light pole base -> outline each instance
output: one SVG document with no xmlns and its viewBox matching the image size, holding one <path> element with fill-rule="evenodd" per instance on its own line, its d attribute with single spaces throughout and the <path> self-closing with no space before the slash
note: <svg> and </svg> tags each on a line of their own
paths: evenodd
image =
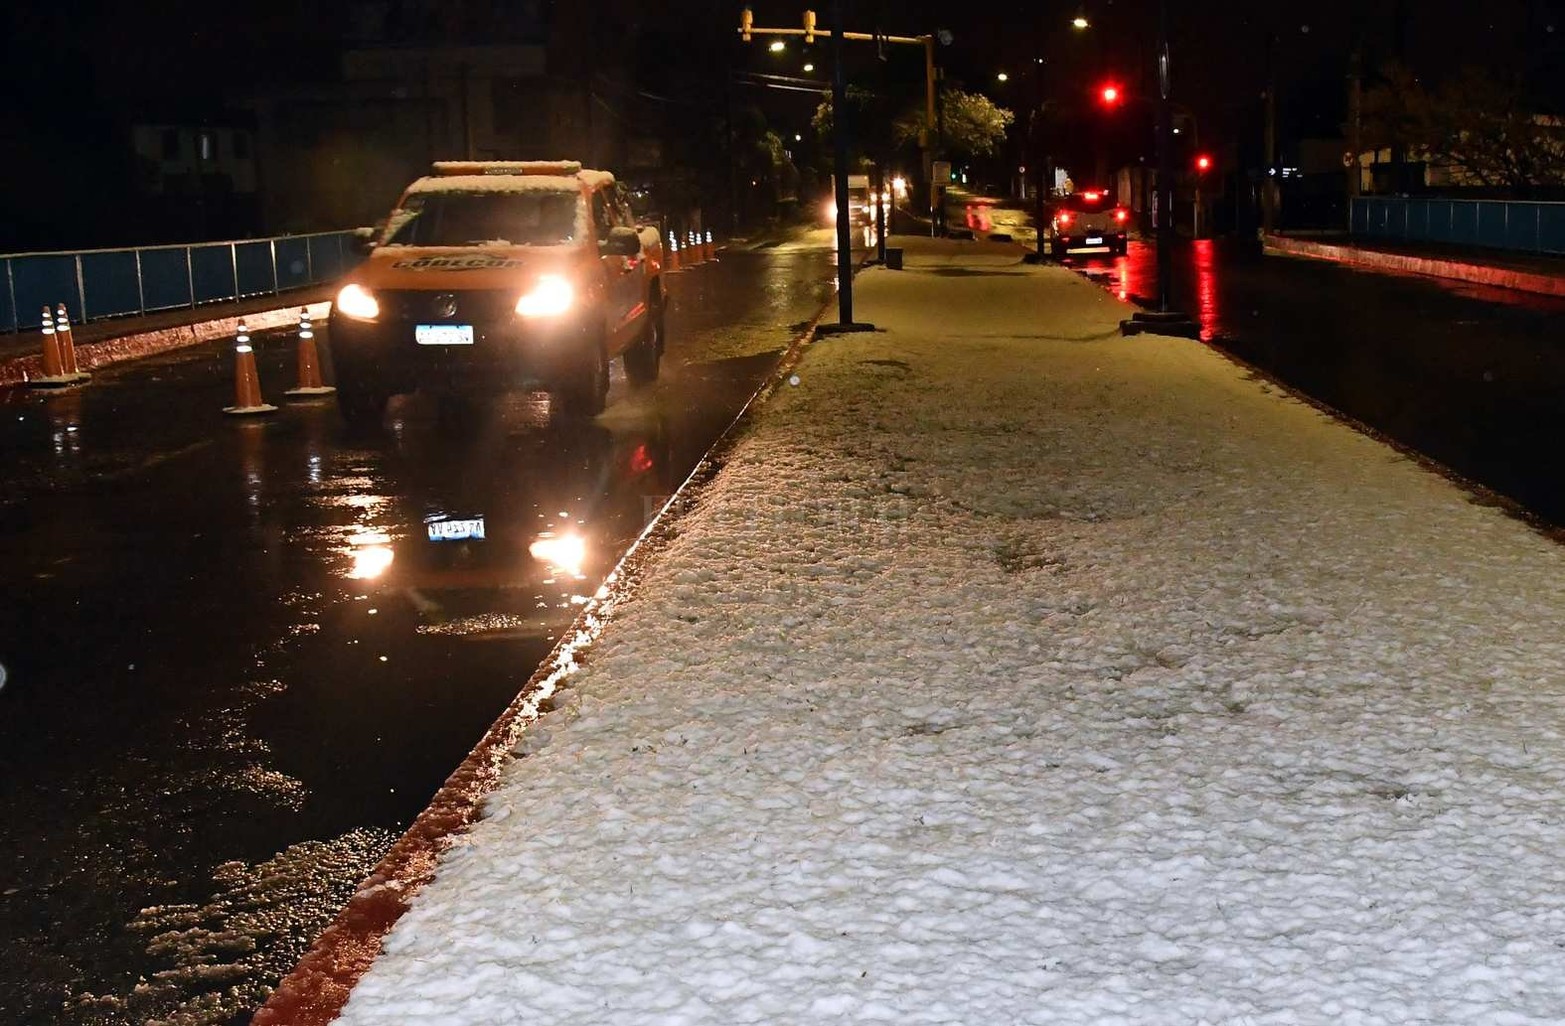
<svg viewBox="0 0 1565 1026">
<path fill-rule="evenodd" d="M 1131 336 L 1145 333 L 1200 340 L 1200 327 L 1181 311 L 1141 311 L 1133 314 L 1131 319 L 1120 321 L 1120 331 L 1123 336 Z"/>
<path fill-rule="evenodd" d="M 857 322 L 845 323 L 840 322 L 831 324 L 823 323 L 816 326 L 816 337 L 822 337 L 840 334 L 864 332 L 874 332 L 878 330 L 872 323 L 864 322 Z"/>
</svg>

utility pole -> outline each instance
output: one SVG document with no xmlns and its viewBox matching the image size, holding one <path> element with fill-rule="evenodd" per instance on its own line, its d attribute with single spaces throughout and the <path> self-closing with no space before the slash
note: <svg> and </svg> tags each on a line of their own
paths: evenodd
<svg viewBox="0 0 1565 1026">
<path fill-rule="evenodd" d="M 1167 10 L 1168 0 L 1159 0 L 1159 23 L 1157 52 L 1158 92 L 1156 118 L 1157 146 L 1157 170 L 1154 230 L 1156 235 L 1158 307 L 1156 311 L 1136 312 L 1130 320 L 1121 322 L 1121 334 L 1132 335 L 1144 332 L 1185 337 L 1199 337 L 1199 330 L 1186 314 L 1170 309 L 1173 201 L 1172 112 L 1170 97 L 1171 76 Z"/>
<path fill-rule="evenodd" d="M 1349 69 L 1348 120 L 1347 130 L 1348 151 L 1345 155 L 1347 208 L 1346 212 L 1347 230 L 1351 233 L 1353 226 L 1353 208 L 1362 188 L 1360 157 L 1362 146 L 1362 38 L 1359 39 L 1351 55 Z"/>
<path fill-rule="evenodd" d="M 1267 52 L 1267 81 L 1265 89 L 1265 117 L 1263 147 L 1265 165 L 1262 182 L 1262 234 L 1271 234 L 1275 229 L 1278 183 L 1276 179 L 1278 171 L 1276 128 L 1276 69 L 1278 41 L 1275 33 L 1268 37 Z"/>
<path fill-rule="evenodd" d="M 1172 113 L 1170 102 L 1170 57 L 1167 26 L 1167 0 L 1160 0 L 1159 8 L 1157 140 L 1156 144 L 1158 169 L 1157 174 L 1158 204 L 1156 238 L 1157 251 L 1158 313 L 1169 312 L 1170 268 L 1173 206 Z"/>
<path fill-rule="evenodd" d="M 1027 161 L 1035 168 L 1035 182 L 1033 214 L 1036 235 L 1033 261 L 1043 263 L 1046 258 L 1045 227 L 1046 206 L 1045 197 L 1050 185 L 1044 152 L 1045 146 L 1043 137 L 1046 100 L 1044 73 L 1046 66 L 1043 55 L 1045 42 L 1042 18 L 1035 25 L 1037 54 L 1032 65 L 1034 101 L 1029 135 L 1031 144 Z"/>
</svg>

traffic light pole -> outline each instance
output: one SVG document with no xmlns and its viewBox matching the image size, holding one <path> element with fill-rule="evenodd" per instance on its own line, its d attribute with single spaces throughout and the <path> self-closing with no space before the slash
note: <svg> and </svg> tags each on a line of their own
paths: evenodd
<svg viewBox="0 0 1565 1026">
<path fill-rule="evenodd" d="M 834 0 L 832 9 L 834 26 L 832 34 L 833 70 L 832 84 L 834 157 L 834 198 L 837 212 L 836 223 L 839 325 L 846 327 L 853 324 L 853 274 L 851 244 L 851 217 L 848 175 L 849 171 L 846 92 L 846 77 L 843 54 L 842 10 L 843 0 Z"/>
<path fill-rule="evenodd" d="M 874 330 L 872 324 L 853 322 L 853 284 L 851 211 L 848 187 L 848 149 L 846 89 L 846 72 L 842 45 L 844 40 L 869 41 L 919 45 L 925 48 L 926 82 L 926 124 L 931 150 L 936 136 L 935 72 L 933 57 L 934 36 L 910 37 L 851 32 L 844 29 L 843 0 L 832 0 L 832 29 L 818 29 L 814 10 L 805 10 L 801 28 L 754 26 L 751 8 L 742 9 L 739 30 L 742 41 L 749 42 L 754 35 L 801 36 L 811 44 L 817 35 L 828 35 L 832 41 L 833 67 L 832 91 L 834 156 L 834 198 L 837 210 L 836 223 L 839 324 L 819 326 L 822 333 Z M 879 192 L 873 197 L 879 206 Z"/>
</svg>

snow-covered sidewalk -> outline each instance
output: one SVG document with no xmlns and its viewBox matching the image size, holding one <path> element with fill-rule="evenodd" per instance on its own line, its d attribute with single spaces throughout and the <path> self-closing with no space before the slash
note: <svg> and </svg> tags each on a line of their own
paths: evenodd
<svg viewBox="0 0 1565 1026">
<path fill-rule="evenodd" d="M 858 278 L 858 313 L 884 330 L 817 342 L 612 621 L 556 710 L 530 731 L 479 825 L 449 853 L 348 1003 L 344 1024 L 1050 1024 L 1560 1024 L 1565 1008 L 1565 551 L 1393 451 L 1262 384 L 1197 342 L 1116 333 L 1124 307 L 1067 271 L 911 244 L 904 273 L 873 269 Z"/>
</svg>

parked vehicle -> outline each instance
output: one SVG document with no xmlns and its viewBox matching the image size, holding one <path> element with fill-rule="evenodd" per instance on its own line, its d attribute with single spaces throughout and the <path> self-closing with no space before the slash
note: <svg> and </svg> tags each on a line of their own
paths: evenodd
<svg viewBox="0 0 1565 1026">
<path fill-rule="evenodd" d="M 1089 190 L 1068 194 L 1056 204 L 1052 224 L 1051 255 L 1060 259 L 1071 253 L 1096 253 L 1125 254 L 1128 249 L 1129 210 L 1113 204 L 1112 197 L 1105 190 Z"/>
</svg>

